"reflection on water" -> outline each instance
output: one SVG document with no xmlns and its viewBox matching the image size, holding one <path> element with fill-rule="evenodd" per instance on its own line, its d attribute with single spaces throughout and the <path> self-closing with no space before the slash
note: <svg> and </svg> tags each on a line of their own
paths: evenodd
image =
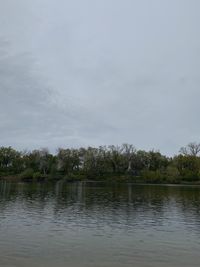
<svg viewBox="0 0 200 267">
<path fill-rule="evenodd" d="M 190 267 L 200 266 L 200 259 L 198 255 L 200 250 L 200 187 L 168 186 L 136 185 L 122 185 L 118 184 L 108 185 L 101 183 L 84 183 L 64 184 L 60 182 L 54 185 L 40 184 L 14 184 L 2 182 L 0 186 L 0 267 L 23 267 L 28 266 L 51 267 L 55 266 L 62 267 L 66 266 L 73 267 L 111 267 L 126 266 L 149 267 L 166 266 L 181 267 L 185 266 Z"/>
</svg>

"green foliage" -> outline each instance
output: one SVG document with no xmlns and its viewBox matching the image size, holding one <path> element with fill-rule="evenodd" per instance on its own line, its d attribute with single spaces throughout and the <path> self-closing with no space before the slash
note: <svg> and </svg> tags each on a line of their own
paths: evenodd
<svg viewBox="0 0 200 267">
<path fill-rule="evenodd" d="M 34 172 L 33 175 L 33 180 L 36 181 L 41 181 L 45 180 L 46 176 L 45 175 L 40 173 L 41 172 Z"/>
<path fill-rule="evenodd" d="M 141 176 L 145 182 L 150 183 L 158 183 L 165 182 L 165 178 L 164 174 L 162 174 L 160 170 L 154 170 L 156 171 L 148 170 L 144 170 L 146 171 L 142 171 Z"/>
<path fill-rule="evenodd" d="M 8 174 L 13 173 L 17 174 L 21 172 L 23 169 L 23 159 L 22 161 L 21 153 L 14 150 L 13 148 L 9 147 L 1 147 L 0 150 L 0 173 Z"/>
<path fill-rule="evenodd" d="M 34 173 L 33 169 L 29 168 L 29 169 L 24 170 L 20 175 L 21 180 L 25 181 L 26 180 L 32 180 L 34 175 Z"/>
<path fill-rule="evenodd" d="M 174 161 L 183 180 L 188 181 L 195 181 L 199 180 L 200 170 L 200 158 L 196 156 L 190 155 L 180 155 L 176 157 L 175 156 Z"/>
<path fill-rule="evenodd" d="M 27 180 L 40 181 L 46 179 L 53 180 L 64 179 L 67 181 L 74 181 L 87 179 L 94 180 L 106 180 L 142 182 L 153 183 L 175 183 L 200 181 L 200 158 L 197 153 L 200 153 L 200 145 L 195 143 L 191 143 L 186 147 L 181 149 L 181 153 L 173 158 L 169 158 L 163 155 L 158 151 L 151 150 L 151 151 L 136 150 L 133 145 L 125 144 L 121 146 L 101 146 L 97 148 L 92 147 L 75 149 L 66 149 L 60 148 L 56 155 L 52 155 L 47 149 L 35 150 L 28 152 L 19 152 L 10 147 L 0 147 L 0 177 L 5 176 L 12 176 L 20 174 L 19 176 L 23 181 Z"/>
<path fill-rule="evenodd" d="M 165 173 L 166 181 L 169 183 L 180 183 L 181 181 L 180 172 L 179 172 L 177 167 L 173 165 L 169 165 L 166 169 Z"/>
</svg>

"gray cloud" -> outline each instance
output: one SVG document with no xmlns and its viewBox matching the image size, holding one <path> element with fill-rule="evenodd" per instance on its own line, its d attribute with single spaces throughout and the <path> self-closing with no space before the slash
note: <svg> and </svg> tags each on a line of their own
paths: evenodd
<svg viewBox="0 0 200 267">
<path fill-rule="evenodd" d="M 65 100 L 65 102 L 61 101 L 61 97 L 52 90 L 46 86 L 42 77 L 40 77 L 39 72 L 33 59 L 29 54 L 20 54 L 16 56 L 2 55 L 0 59 L 0 82 L 1 94 L 0 117 L 1 121 L 0 128 L 2 145 L 13 145 L 22 148 L 32 148 L 40 146 L 47 146 L 53 149 L 60 145 L 79 145 L 84 144 L 85 131 L 89 130 L 89 135 L 91 139 L 94 132 L 93 127 L 101 127 L 105 129 L 109 126 L 105 124 L 99 125 L 100 121 L 96 122 L 92 116 L 84 109 L 79 105 L 74 105 L 70 102 L 70 98 Z M 83 134 L 79 137 L 79 130 Z M 89 116 L 90 120 L 87 120 Z"/>
<path fill-rule="evenodd" d="M 92 0 L 59 1 L 51 0 L 19 0 L 0 0 L 0 22 L 2 26 L 0 32 L 0 90 L 0 145 L 12 145 L 18 148 L 29 148 L 47 146 L 54 150 L 57 146 L 68 146 L 114 144 L 125 142 L 133 143 L 136 147 L 146 149 L 157 148 L 166 153 L 176 153 L 180 146 L 194 140 L 199 141 L 200 127 L 198 123 L 198 114 L 200 110 L 198 103 L 200 95 L 199 85 L 200 79 L 200 39 L 198 27 L 200 21 L 198 13 L 200 6 L 199 0 L 140 1 L 132 0 L 121 1 L 117 0 L 102 1 Z"/>
</svg>

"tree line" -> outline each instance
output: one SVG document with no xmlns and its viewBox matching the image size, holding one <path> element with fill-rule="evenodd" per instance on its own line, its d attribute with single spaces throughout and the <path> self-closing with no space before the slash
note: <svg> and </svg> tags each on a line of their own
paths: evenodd
<svg viewBox="0 0 200 267">
<path fill-rule="evenodd" d="M 101 146 L 97 148 L 92 147 L 73 149 L 68 149 L 59 148 L 56 154 L 51 154 L 47 148 L 38 150 L 28 151 L 18 151 L 11 147 L 0 147 L 0 175 L 1 179 L 8 179 L 9 177 L 15 180 L 30 181 L 56 180 L 63 179 L 67 181 L 86 180 L 100 180 L 123 181 L 154 183 L 175 183 L 200 181 L 200 144 L 196 143 L 191 143 L 186 146 L 181 148 L 179 154 L 172 157 L 168 157 L 162 154 L 158 151 L 151 150 L 151 151 L 138 150 L 132 145 L 128 144 L 124 144 L 120 146 Z"/>
</svg>

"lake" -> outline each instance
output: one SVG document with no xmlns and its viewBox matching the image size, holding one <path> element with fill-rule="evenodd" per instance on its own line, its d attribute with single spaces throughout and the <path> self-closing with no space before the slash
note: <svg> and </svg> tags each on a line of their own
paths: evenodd
<svg viewBox="0 0 200 267">
<path fill-rule="evenodd" d="M 141 267 L 200 267 L 200 186 L 173 186 L 118 184 L 88 183 L 74 183 L 64 184 L 60 181 L 56 184 L 20 184 L 0 182 L 0 267 L 107 267 L 132 266 Z"/>
</svg>

